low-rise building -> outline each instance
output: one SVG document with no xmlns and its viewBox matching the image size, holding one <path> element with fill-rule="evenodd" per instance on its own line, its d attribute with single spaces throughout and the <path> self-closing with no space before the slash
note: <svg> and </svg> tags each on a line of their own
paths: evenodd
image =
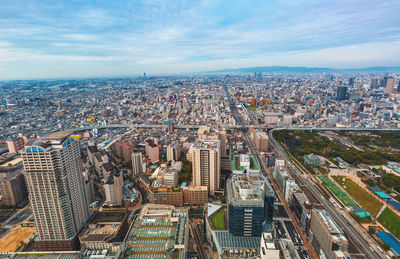
<svg viewBox="0 0 400 259">
<path fill-rule="evenodd" d="M 79 240 L 82 246 L 88 249 L 107 249 L 112 247 L 114 242 L 122 242 L 124 239 L 129 227 L 128 222 L 128 213 L 125 211 L 110 211 L 104 212 L 97 212 L 89 219 L 88 223 L 79 234 Z"/>
<path fill-rule="evenodd" d="M 168 259 L 177 258 L 185 258 L 188 247 L 189 234 L 188 219 L 188 211 L 185 209 L 178 209 L 173 206 L 156 204 L 145 204 L 136 220 L 132 222 L 131 230 L 128 234 L 127 242 L 128 248 L 125 256 L 132 258 L 164 258 Z"/>
<path fill-rule="evenodd" d="M 263 232 L 261 236 L 260 255 L 260 259 L 279 259 L 280 257 L 280 250 L 276 248 L 273 238 L 271 233 L 267 232 Z"/>
<path fill-rule="evenodd" d="M 305 155 L 304 158 L 304 162 L 309 165 L 314 166 L 320 166 L 321 162 L 319 158 L 315 155 L 312 152 L 311 154 Z"/>
<path fill-rule="evenodd" d="M 17 153 L 24 148 L 25 143 L 28 142 L 21 137 L 17 137 L 12 139 L 6 141 L 6 142 L 8 149 L 9 153 Z"/>
<path fill-rule="evenodd" d="M 233 156 L 232 165 L 232 172 L 235 174 L 243 174 L 247 173 L 252 174 L 257 174 L 257 176 L 260 172 L 260 169 L 258 164 L 257 161 L 254 156 L 249 155 L 245 154 L 240 154 L 242 155 L 235 155 Z"/>
<path fill-rule="evenodd" d="M 311 216 L 310 229 L 312 233 L 312 243 L 318 255 L 324 254 L 328 259 L 340 259 L 344 258 L 349 259 L 350 255 L 348 252 L 348 248 L 349 244 L 347 238 L 346 238 L 342 229 L 329 214 L 326 210 L 313 209 Z"/>
<path fill-rule="evenodd" d="M 175 169 L 169 168 L 163 175 L 163 183 L 164 185 L 174 187 L 174 188 L 177 187 L 178 183 L 178 171 Z"/>
<path fill-rule="evenodd" d="M 190 206 L 198 206 L 203 207 L 208 201 L 208 190 L 206 186 L 189 186 L 187 192 L 187 201 Z"/>
</svg>

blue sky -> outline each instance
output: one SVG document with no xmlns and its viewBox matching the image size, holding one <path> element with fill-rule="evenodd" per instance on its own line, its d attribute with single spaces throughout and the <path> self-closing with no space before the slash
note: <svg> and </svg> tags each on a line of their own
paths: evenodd
<svg viewBox="0 0 400 259">
<path fill-rule="evenodd" d="M 148 0 L 144 1 L 107 0 L 101 1 L 39 1 L 0 0 L 0 79 L 17 79 L 132 75 L 182 73 L 228 68 L 277 65 L 296 66 L 318 66 L 340 68 L 400 65 L 400 1 L 368 0 L 304 0 L 261 1 L 253 0 L 233 1 L 218 1 L 214 0 L 196 1 L 175 0 L 165 1 Z"/>
</svg>

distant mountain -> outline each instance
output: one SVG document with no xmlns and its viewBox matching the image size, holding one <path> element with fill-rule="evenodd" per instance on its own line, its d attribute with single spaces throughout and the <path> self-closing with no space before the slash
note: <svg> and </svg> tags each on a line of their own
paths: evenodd
<svg viewBox="0 0 400 259">
<path fill-rule="evenodd" d="M 209 73 L 238 73 L 271 72 L 286 72 L 299 73 L 322 72 L 400 72 L 400 66 L 390 67 L 373 67 L 365 68 L 343 69 L 338 69 L 318 67 L 300 67 L 278 66 L 267 66 L 263 67 L 250 67 L 246 68 L 226 69 L 211 71 L 206 72 Z"/>
<path fill-rule="evenodd" d="M 352 71 L 369 72 L 399 72 L 400 70 L 400 66 L 394 66 L 392 67 L 370 67 L 366 68 L 352 69 L 344 69 L 344 71 Z"/>
</svg>

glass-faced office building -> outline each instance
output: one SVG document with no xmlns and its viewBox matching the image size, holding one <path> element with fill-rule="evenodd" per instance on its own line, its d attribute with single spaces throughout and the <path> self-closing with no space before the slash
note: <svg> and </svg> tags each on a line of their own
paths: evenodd
<svg viewBox="0 0 400 259">
<path fill-rule="evenodd" d="M 228 180 L 227 187 L 227 199 L 228 215 L 227 215 L 229 231 L 232 235 L 238 236 L 259 237 L 265 228 L 272 222 L 273 210 L 273 202 L 274 194 L 272 188 L 267 183 L 262 175 L 254 175 L 242 174 L 240 175 L 233 175 L 231 179 Z"/>
</svg>

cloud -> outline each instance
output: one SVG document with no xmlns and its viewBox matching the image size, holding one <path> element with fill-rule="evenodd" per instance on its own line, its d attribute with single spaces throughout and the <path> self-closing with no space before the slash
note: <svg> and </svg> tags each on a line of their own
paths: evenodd
<svg viewBox="0 0 400 259">
<path fill-rule="evenodd" d="M 59 77 L 81 75 L 84 71 L 91 75 L 107 76 L 122 73 L 128 75 L 146 72 L 154 74 L 202 71 L 232 67 L 259 65 L 297 65 L 339 67 L 357 67 L 385 65 L 398 65 L 399 55 L 398 45 L 400 37 L 399 16 L 400 2 L 393 0 L 382 2 L 372 0 L 358 1 L 339 0 L 335 1 L 251 1 L 191 1 L 187 0 L 167 1 L 141 1 L 113 0 L 95 3 L 90 1 L 43 1 L 34 4 L 17 1 L 6 2 L 0 12 L 0 52 L 1 78 L 25 78 L 33 73 L 27 71 L 34 68 L 36 77 Z"/>
</svg>

